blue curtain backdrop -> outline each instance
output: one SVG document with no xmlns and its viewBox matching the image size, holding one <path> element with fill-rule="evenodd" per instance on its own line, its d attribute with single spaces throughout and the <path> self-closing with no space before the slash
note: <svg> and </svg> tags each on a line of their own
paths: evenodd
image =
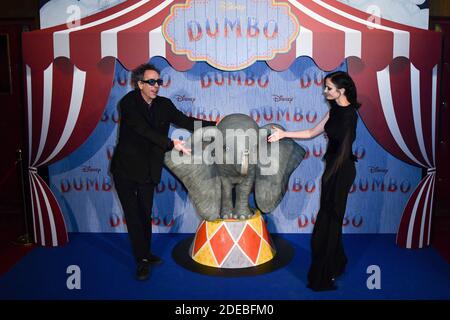
<svg viewBox="0 0 450 320">
<path fill-rule="evenodd" d="M 299 57 L 287 71 L 277 72 L 270 69 L 265 62 L 258 62 L 244 70 L 235 72 L 225 72 L 214 68 L 205 63 L 196 63 L 192 69 L 186 72 L 179 72 L 170 67 L 165 59 L 156 56 L 149 61 L 159 67 L 165 83 L 160 91 L 160 95 L 170 98 L 179 109 L 186 114 L 199 118 L 215 119 L 233 113 L 249 114 L 260 126 L 275 121 L 289 130 L 299 130 L 313 127 L 329 109 L 322 95 L 323 78 L 326 73 L 318 68 L 310 58 Z M 130 73 L 117 61 L 113 88 L 102 119 L 89 139 L 77 150 L 68 157 L 49 167 L 51 187 L 62 208 L 69 232 L 125 232 L 125 226 L 122 211 L 108 173 L 109 163 L 116 141 L 118 115 L 117 104 L 121 97 L 132 89 L 130 82 Z M 353 149 L 359 160 L 357 164 L 357 176 L 349 197 L 343 232 L 352 233 L 396 233 L 402 211 L 415 185 L 420 181 L 421 169 L 406 164 L 389 155 L 374 140 L 360 120 Z M 293 173 L 284 199 L 272 213 L 266 216 L 270 232 L 289 233 L 308 233 L 312 231 L 313 223 L 318 210 L 320 191 L 320 179 L 323 168 L 322 157 L 326 148 L 326 141 L 323 135 L 311 140 L 296 140 L 308 151 L 307 157 Z M 177 232 L 186 233 L 195 232 L 200 221 L 182 184 L 165 169 L 156 191 L 153 212 L 154 232 Z M 191 133 L 177 129 L 174 134 L 186 137 Z M 338 69 L 347 70 L 344 62 Z"/>
</svg>

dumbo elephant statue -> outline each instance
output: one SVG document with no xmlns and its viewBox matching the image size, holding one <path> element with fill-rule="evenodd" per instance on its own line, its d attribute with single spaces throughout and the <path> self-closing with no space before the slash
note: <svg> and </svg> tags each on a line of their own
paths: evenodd
<svg viewBox="0 0 450 320">
<path fill-rule="evenodd" d="M 192 149 L 191 155 L 184 155 L 175 150 L 170 151 L 165 154 L 165 164 L 184 184 L 199 215 L 204 219 L 210 221 L 229 218 L 244 219 L 251 217 L 254 213 L 250 208 L 248 198 L 255 185 L 255 203 L 263 213 L 270 213 L 279 204 L 283 197 L 291 174 L 304 158 L 305 150 L 291 139 L 284 139 L 274 143 L 268 143 L 267 138 L 271 133 L 272 126 L 281 127 L 275 124 L 268 124 L 260 128 L 252 118 L 243 114 L 232 114 L 224 117 L 216 127 L 197 128 L 185 144 Z M 233 204 L 233 188 L 235 188 L 235 204 Z"/>
</svg>

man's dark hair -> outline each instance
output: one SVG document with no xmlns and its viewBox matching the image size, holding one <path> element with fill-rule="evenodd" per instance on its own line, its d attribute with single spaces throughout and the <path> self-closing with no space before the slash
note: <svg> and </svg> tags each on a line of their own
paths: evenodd
<svg viewBox="0 0 450 320">
<path fill-rule="evenodd" d="M 131 80 L 134 85 L 135 88 L 138 88 L 138 81 L 139 81 L 143 80 L 145 71 L 150 70 L 156 71 L 159 75 L 160 74 L 160 70 L 155 67 L 154 65 L 150 64 L 142 64 L 136 68 L 132 71 Z"/>
</svg>

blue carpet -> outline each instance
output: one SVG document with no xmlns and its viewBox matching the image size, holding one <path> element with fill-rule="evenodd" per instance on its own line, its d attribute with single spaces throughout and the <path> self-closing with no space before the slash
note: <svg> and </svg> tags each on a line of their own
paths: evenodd
<svg viewBox="0 0 450 320">
<path fill-rule="evenodd" d="M 139 282 L 134 279 L 134 263 L 126 234 L 71 233 L 69 245 L 58 248 L 37 248 L 27 255 L 7 273 L 0 278 L 0 300 L 17 299 L 100 299 L 201 300 L 205 299 L 262 300 L 344 299 L 361 300 L 418 299 L 422 300 L 435 299 L 450 299 L 450 265 L 432 248 L 413 250 L 400 249 L 395 244 L 395 235 L 390 234 L 364 235 L 344 234 L 344 244 L 349 261 L 346 273 L 337 282 L 338 290 L 329 292 L 313 292 L 306 288 L 306 275 L 310 261 L 309 234 L 279 234 L 282 238 L 290 242 L 295 250 L 294 259 L 285 267 L 263 275 L 229 278 L 204 275 L 192 272 L 176 264 L 171 255 L 175 245 L 190 235 L 182 234 L 154 234 L 153 247 L 155 253 L 165 259 L 162 265 L 153 267 L 149 281 Z M 78 265 L 81 271 L 81 289 L 68 290 L 66 283 L 69 276 L 66 272 L 69 265 Z M 367 268 L 372 265 L 379 266 L 381 277 L 381 289 L 368 289 L 366 282 L 370 276 L 367 272 Z"/>
</svg>

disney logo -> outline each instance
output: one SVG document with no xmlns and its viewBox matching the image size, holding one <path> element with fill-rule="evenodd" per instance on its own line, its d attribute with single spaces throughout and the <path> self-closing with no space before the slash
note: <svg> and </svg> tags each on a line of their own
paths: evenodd
<svg viewBox="0 0 450 320">
<path fill-rule="evenodd" d="M 388 169 L 384 169 L 380 168 L 377 166 L 369 166 L 370 172 L 371 173 L 382 173 L 386 174 L 388 171 Z"/>
<path fill-rule="evenodd" d="M 279 102 L 286 101 L 290 103 L 293 101 L 293 97 L 285 97 L 281 95 L 272 95 L 273 97 L 274 102 Z"/>
<path fill-rule="evenodd" d="M 179 102 L 188 101 L 193 102 L 197 99 L 193 97 L 187 97 L 184 95 L 177 95 L 175 96 L 177 101 Z"/>
<path fill-rule="evenodd" d="M 234 10 L 243 11 L 247 8 L 246 7 L 245 5 L 235 5 L 234 3 L 225 1 L 221 1 L 220 4 L 220 8 L 223 10 Z"/>
<path fill-rule="evenodd" d="M 81 170 L 83 172 L 96 172 L 98 173 L 102 170 L 99 168 L 97 168 L 89 166 L 83 166 Z"/>
</svg>

